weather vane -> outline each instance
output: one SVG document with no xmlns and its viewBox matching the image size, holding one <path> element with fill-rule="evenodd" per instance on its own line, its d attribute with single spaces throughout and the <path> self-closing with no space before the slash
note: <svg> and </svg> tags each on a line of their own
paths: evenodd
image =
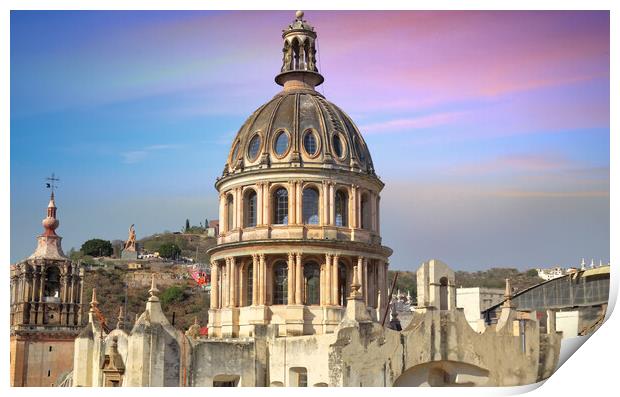
<svg viewBox="0 0 620 397">
<path fill-rule="evenodd" d="M 46 188 L 48 188 L 52 190 L 52 194 L 54 191 L 56 187 L 57 189 L 57 185 L 56 182 L 57 182 L 61 179 L 56 178 L 54 173 L 52 173 L 50 177 L 45 178 L 46 182 Z"/>
</svg>

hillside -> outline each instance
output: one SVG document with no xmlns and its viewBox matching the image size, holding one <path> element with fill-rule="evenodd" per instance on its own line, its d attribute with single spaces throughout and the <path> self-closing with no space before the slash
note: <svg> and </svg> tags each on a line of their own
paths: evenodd
<svg viewBox="0 0 620 397">
<path fill-rule="evenodd" d="M 514 291 L 519 291 L 544 281 L 539 278 L 536 271 L 529 270 L 524 272 L 521 272 L 513 268 L 492 268 L 487 270 L 474 272 L 458 271 L 455 272 L 455 280 L 457 287 L 461 287 L 465 288 L 472 287 L 498 288 L 503 289 L 505 286 L 505 279 L 509 278 Z M 411 295 L 415 296 L 417 291 L 416 280 L 416 274 L 412 271 L 399 271 L 399 274 L 395 289 L 399 289 L 403 292 L 410 291 Z M 391 283 L 396 272 L 394 271 L 389 271 L 389 279 Z"/>
<path fill-rule="evenodd" d="M 198 262 L 205 263 L 209 263 L 209 257 L 206 253 L 206 250 L 216 245 L 216 239 L 205 234 L 168 233 L 161 233 L 150 236 L 138 240 L 139 247 L 149 252 L 156 252 L 162 244 L 169 243 L 175 243 L 182 251 L 181 256 L 189 258 L 195 258 Z"/>
<path fill-rule="evenodd" d="M 127 312 L 125 329 L 130 330 L 134 323 L 136 316 L 144 311 L 149 289 L 148 281 L 152 272 L 148 271 L 141 272 L 145 282 L 137 282 L 133 279 L 137 272 L 120 269 L 109 268 L 107 269 L 99 268 L 87 272 L 84 281 L 84 295 L 85 311 L 88 311 L 88 303 L 91 299 L 93 287 L 97 286 L 97 299 L 99 303 L 99 308 L 104 315 L 110 328 L 115 328 L 119 310 L 125 299 L 125 285 L 127 282 Z M 203 290 L 191 279 L 180 278 L 185 272 L 185 268 L 181 266 L 169 266 L 165 268 L 153 269 L 157 276 L 163 279 L 161 283 L 158 283 L 159 297 L 164 311 L 170 322 L 175 312 L 175 327 L 185 330 L 194 322 L 196 316 L 202 325 L 206 325 L 209 302 L 209 293 Z"/>
</svg>

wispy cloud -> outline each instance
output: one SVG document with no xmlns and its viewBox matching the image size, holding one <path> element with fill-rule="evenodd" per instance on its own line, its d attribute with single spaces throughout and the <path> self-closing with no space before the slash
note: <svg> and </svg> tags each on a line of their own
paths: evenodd
<svg viewBox="0 0 620 397">
<path fill-rule="evenodd" d="M 584 191 L 570 191 L 566 192 L 550 191 L 536 191 L 514 190 L 499 190 L 492 193 L 492 195 L 510 198 L 577 198 L 581 197 L 585 198 L 596 197 L 609 197 L 610 193 L 606 190 Z"/>
<path fill-rule="evenodd" d="M 182 147 L 182 145 L 176 144 L 157 144 L 147 146 L 141 149 L 123 152 L 120 153 L 122 160 L 123 164 L 133 164 L 138 163 L 146 159 L 150 152 L 168 150 L 177 149 Z"/>
<path fill-rule="evenodd" d="M 408 118 L 402 118 L 364 125 L 360 127 L 364 134 L 371 134 L 397 132 L 404 132 L 415 129 L 423 129 L 452 123 L 456 121 L 466 114 L 468 112 L 442 112 L 444 113 L 439 113 Z"/>
</svg>

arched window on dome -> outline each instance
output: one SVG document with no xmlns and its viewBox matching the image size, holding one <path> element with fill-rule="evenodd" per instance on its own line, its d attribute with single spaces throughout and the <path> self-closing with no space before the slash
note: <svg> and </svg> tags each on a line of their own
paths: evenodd
<svg viewBox="0 0 620 397">
<path fill-rule="evenodd" d="M 275 263 L 273 267 L 273 305 L 282 305 L 287 303 L 288 299 L 288 275 L 287 262 L 280 260 Z"/>
<path fill-rule="evenodd" d="M 305 295 L 304 300 L 306 305 L 320 305 L 320 266 L 316 262 L 312 261 L 304 264 L 304 287 Z"/>
<path fill-rule="evenodd" d="M 366 193 L 364 193 L 361 198 L 361 225 L 362 229 L 370 230 L 371 228 L 370 209 L 369 195 Z"/>
<path fill-rule="evenodd" d="M 288 225 L 288 190 L 284 188 L 280 188 L 275 191 L 273 198 L 273 223 L 275 224 Z"/>
<path fill-rule="evenodd" d="M 302 215 L 304 224 L 319 224 L 319 195 L 318 191 L 314 188 L 307 188 L 303 190 L 302 203 Z"/>
<path fill-rule="evenodd" d="M 249 189 L 245 195 L 245 210 L 244 208 L 245 227 L 255 227 L 257 223 L 257 194 L 253 189 Z"/>
<path fill-rule="evenodd" d="M 336 226 L 344 227 L 348 227 L 348 193 L 344 190 L 337 190 L 335 198 L 335 222 Z"/>
<path fill-rule="evenodd" d="M 227 228 L 227 232 L 233 230 L 234 226 L 234 200 L 233 195 L 227 195 L 226 201 L 226 205 L 227 223 L 226 221 Z"/>
</svg>

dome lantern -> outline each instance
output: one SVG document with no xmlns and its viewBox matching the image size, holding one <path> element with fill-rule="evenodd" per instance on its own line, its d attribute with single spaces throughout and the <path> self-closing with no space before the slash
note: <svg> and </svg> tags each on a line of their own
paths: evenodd
<svg viewBox="0 0 620 397">
<path fill-rule="evenodd" d="M 303 19 L 304 14 L 303 11 L 297 11 L 295 20 L 283 30 L 282 37 L 284 40 L 283 51 L 283 60 L 281 69 L 281 73 L 276 76 L 275 80 L 277 84 L 284 86 L 285 90 L 302 88 L 313 89 L 324 81 L 323 77 L 319 72 L 316 63 L 316 33 L 313 26 Z"/>
</svg>

